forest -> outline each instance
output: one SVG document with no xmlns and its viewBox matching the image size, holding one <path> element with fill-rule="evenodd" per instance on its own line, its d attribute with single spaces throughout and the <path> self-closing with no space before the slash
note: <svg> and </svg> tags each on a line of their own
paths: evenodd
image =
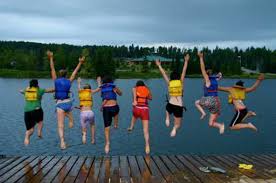
<svg viewBox="0 0 276 183">
<path fill-rule="evenodd" d="M 78 62 L 78 57 L 82 55 L 86 56 L 86 62 L 79 73 L 88 77 L 93 77 L 96 75 L 103 75 L 107 73 L 110 75 L 116 75 L 116 70 L 123 70 L 130 73 L 135 74 L 136 69 L 132 68 L 126 64 L 126 59 L 137 58 L 142 58 L 148 55 L 157 55 L 174 60 L 166 68 L 170 70 L 181 70 L 183 55 L 189 53 L 191 56 L 187 75 L 200 74 L 199 63 L 197 56 L 198 49 L 196 47 L 192 49 L 186 49 L 174 47 L 141 47 L 137 45 L 124 46 L 102 46 L 92 45 L 79 46 L 64 44 L 50 44 L 27 42 L 4 41 L 0 41 L 0 69 L 3 77 L 3 72 L 12 77 L 14 71 L 23 71 L 31 73 L 39 72 L 41 73 L 49 71 L 49 64 L 47 60 L 46 53 L 48 49 L 54 52 L 54 57 L 56 69 L 66 68 L 70 71 L 72 71 Z M 272 50 L 265 47 L 260 48 L 248 47 L 247 49 L 231 48 L 222 48 L 216 47 L 215 49 L 203 48 L 204 55 L 207 68 L 211 68 L 216 72 L 221 72 L 225 75 L 237 75 L 241 74 L 241 67 L 266 73 L 276 73 L 276 50 Z M 154 65 L 142 64 L 140 72 L 147 73 L 153 72 L 156 68 Z"/>
</svg>

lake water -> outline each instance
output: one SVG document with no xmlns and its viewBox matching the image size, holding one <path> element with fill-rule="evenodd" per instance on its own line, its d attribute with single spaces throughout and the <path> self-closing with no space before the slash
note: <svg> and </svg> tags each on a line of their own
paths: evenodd
<svg viewBox="0 0 276 183">
<path fill-rule="evenodd" d="M 150 104 L 150 132 L 151 150 L 152 154 L 177 154 L 190 153 L 195 154 L 248 153 L 261 153 L 276 152 L 276 143 L 275 139 L 276 125 L 276 111 L 275 109 L 276 99 L 274 95 L 276 92 L 276 80 L 265 80 L 256 92 L 251 93 L 247 96 L 246 103 L 250 109 L 256 111 L 257 116 L 249 120 L 260 129 L 257 133 L 249 130 L 233 131 L 226 129 L 225 134 L 219 136 L 218 129 L 208 128 L 208 122 L 207 117 L 204 121 L 199 120 L 199 114 L 194 105 L 194 101 L 202 96 L 202 79 L 186 79 L 184 98 L 184 102 L 188 110 L 184 115 L 182 126 L 175 138 L 169 138 L 171 127 L 167 128 L 165 125 L 166 86 L 164 81 L 160 79 L 151 79 L 144 82 L 151 88 L 153 95 L 153 100 Z M 43 98 L 44 122 L 43 139 L 39 140 L 35 134 L 31 139 L 31 144 L 27 147 L 24 146 L 23 141 L 25 132 L 24 115 L 24 97 L 17 91 L 26 87 L 29 81 L 28 79 L 0 79 L 0 95 L 1 99 L 0 110 L 0 154 L 9 155 L 36 155 L 40 154 L 49 155 L 104 155 L 104 145 L 103 124 L 102 115 L 99 109 L 101 101 L 99 94 L 94 95 L 94 110 L 96 117 L 96 145 L 89 144 L 85 145 L 81 145 L 81 133 L 78 110 L 73 111 L 75 121 L 75 125 L 73 129 L 68 129 L 68 121 L 66 121 L 65 138 L 69 148 L 63 151 L 59 150 L 59 140 L 57 132 L 57 126 L 53 96 L 52 94 L 45 94 Z M 144 140 L 141 122 L 137 121 L 134 131 L 131 133 L 126 132 L 130 122 L 132 112 L 131 90 L 137 80 L 132 79 L 126 80 L 116 80 L 117 86 L 121 88 L 123 92 L 123 96 L 117 98 L 120 106 L 119 129 L 111 129 L 111 155 L 140 155 L 144 154 Z M 228 126 L 234 114 L 232 106 L 227 103 L 227 95 L 224 93 L 220 93 L 220 98 L 222 102 L 222 113 L 218 121 L 225 123 Z M 53 81 L 41 79 L 39 82 L 41 88 L 53 87 Z M 223 86 L 229 86 L 235 83 L 237 80 L 225 79 L 219 83 Z M 75 81 L 72 87 L 76 99 L 77 85 Z M 256 80 L 245 80 L 245 85 L 250 86 Z M 93 88 L 96 87 L 95 80 L 84 81 L 92 84 Z M 75 105 L 79 104 L 77 99 Z"/>
</svg>

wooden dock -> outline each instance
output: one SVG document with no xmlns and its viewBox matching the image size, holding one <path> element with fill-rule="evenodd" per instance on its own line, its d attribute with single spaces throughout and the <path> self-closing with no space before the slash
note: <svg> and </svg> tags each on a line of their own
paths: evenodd
<svg viewBox="0 0 276 183">
<path fill-rule="evenodd" d="M 76 156 L 33 156 L 11 157 L 0 157 L 0 182 L 46 182 L 78 182 L 134 182 L 157 182 L 173 182 L 177 183 L 190 182 L 194 183 L 205 182 L 215 183 L 218 182 L 243 182 L 241 183 L 265 182 L 276 183 L 276 154 L 248 155 L 238 154 L 240 155 L 188 155 L 134 156 L 114 156 L 110 157 Z M 205 173 L 199 170 L 199 167 L 207 167 L 218 167 L 226 170 L 226 174 L 216 173 Z M 252 170 L 247 170 L 239 169 L 237 165 L 242 163 L 255 165 Z"/>
</svg>

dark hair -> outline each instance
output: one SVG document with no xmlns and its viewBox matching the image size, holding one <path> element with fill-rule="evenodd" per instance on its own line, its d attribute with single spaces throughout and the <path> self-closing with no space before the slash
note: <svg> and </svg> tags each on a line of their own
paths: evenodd
<svg viewBox="0 0 276 183">
<path fill-rule="evenodd" d="M 180 73 L 176 71 L 172 71 L 170 75 L 170 80 L 179 80 L 180 78 Z"/>
<path fill-rule="evenodd" d="M 36 79 L 32 79 L 31 81 L 30 79 L 29 86 L 30 87 L 38 87 L 38 80 Z"/>
<path fill-rule="evenodd" d="M 142 80 L 138 80 L 136 83 L 136 86 L 145 86 L 144 82 Z"/>
<path fill-rule="evenodd" d="M 83 87 L 83 89 L 91 89 L 91 85 L 89 84 L 85 84 Z"/>
<path fill-rule="evenodd" d="M 112 77 L 108 76 L 104 76 L 102 82 L 103 84 L 108 83 L 113 83 L 113 81 Z"/>
<path fill-rule="evenodd" d="M 244 87 L 244 82 L 242 80 L 238 80 L 240 81 L 236 82 L 236 85 L 239 86 Z"/>
<path fill-rule="evenodd" d="M 67 70 L 66 69 L 63 69 L 59 70 L 59 76 L 62 77 L 66 77 L 67 75 Z"/>
<path fill-rule="evenodd" d="M 207 69 L 206 72 L 208 76 L 211 76 L 213 73 L 212 69 Z"/>
</svg>

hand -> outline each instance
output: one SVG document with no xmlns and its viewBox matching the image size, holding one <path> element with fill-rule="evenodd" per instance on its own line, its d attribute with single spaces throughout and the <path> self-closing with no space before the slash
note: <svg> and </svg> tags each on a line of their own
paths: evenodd
<svg viewBox="0 0 276 183">
<path fill-rule="evenodd" d="M 263 73 L 261 73 L 258 78 L 258 80 L 260 80 L 261 81 L 265 79 L 265 77 Z"/>
<path fill-rule="evenodd" d="M 48 58 L 48 59 L 52 59 L 53 57 L 53 52 L 52 52 L 49 50 L 48 49 L 46 53 Z"/>
<path fill-rule="evenodd" d="M 134 106 L 136 106 L 137 105 L 137 101 L 135 101 L 131 104 Z"/>
<path fill-rule="evenodd" d="M 204 56 L 202 52 L 198 52 L 198 56 L 199 58 L 203 58 L 203 56 Z"/>
<path fill-rule="evenodd" d="M 187 63 L 190 59 L 190 55 L 188 54 L 187 53 L 184 57 L 185 63 L 187 60 Z"/>
<path fill-rule="evenodd" d="M 77 82 L 80 83 L 81 83 L 81 79 L 82 78 L 78 77 Z"/>
<path fill-rule="evenodd" d="M 155 63 L 157 66 L 161 66 L 161 64 L 160 60 L 156 60 Z"/>
<path fill-rule="evenodd" d="M 81 56 L 83 57 L 79 57 L 79 63 L 83 64 L 85 61 L 85 56 Z"/>
</svg>

